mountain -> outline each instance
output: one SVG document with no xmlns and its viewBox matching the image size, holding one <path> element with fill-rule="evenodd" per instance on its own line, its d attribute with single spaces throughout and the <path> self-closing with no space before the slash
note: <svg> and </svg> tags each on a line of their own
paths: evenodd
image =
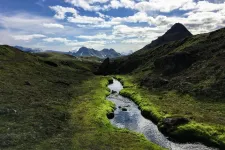
<svg viewBox="0 0 225 150">
<path fill-rule="evenodd" d="M 131 98 L 139 105 L 143 115 L 148 118 L 156 121 L 160 130 L 168 136 L 178 141 L 185 142 L 191 141 L 200 142 L 206 144 L 211 143 L 221 149 L 225 149 L 225 138 L 220 138 L 225 136 L 225 120 L 220 119 L 225 117 L 222 110 L 225 110 L 225 41 L 225 28 L 223 28 L 209 33 L 188 36 L 185 38 L 181 37 L 179 33 L 176 33 L 178 36 L 176 41 L 171 42 L 153 47 L 151 44 L 140 50 L 128 56 L 121 57 L 116 59 L 105 59 L 99 69 L 97 73 L 105 75 L 111 74 L 116 75 L 120 74 L 121 75 L 116 77 L 123 81 L 124 85 L 129 85 L 120 93 Z M 190 120 L 191 123 L 177 127 L 167 124 L 167 121 L 175 119 L 176 123 L 176 116 L 182 117 L 180 119 L 184 121 Z M 164 35 L 171 35 L 176 29 L 173 28 Z M 210 129 L 217 134 L 209 134 L 209 129 Z M 169 116 L 169 120 L 164 118 Z M 166 128 L 169 126 L 173 128 Z"/>
<path fill-rule="evenodd" d="M 153 41 L 148 45 L 147 45 L 143 48 L 150 48 L 173 41 L 180 40 L 180 39 L 184 39 L 184 38 L 192 36 L 191 32 L 189 32 L 185 26 L 179 23 L 177 23 L 173 25 L 165 34 L 161 36 L 157 39 Z"/>
<path fill-rule="evenodd" d="M 39 48 L 30 48 L 19 46 L 13 46 L 16 48 L 25 52 L 34 53 L 44 52 L 43 51 L 43 50 Z"/>
<path fill-rule="evenodd" d="M 225 27 L 216 31 L 209 33 L 190 36 L 178 40 L 154 47 L 151 46 L 152 44 L 128 56 L 121 57 L 110 61 L 110 66 L 106 67 L 109 70 L 98 70 L 101 72 L 105 71 L 109 74 L 123 74 L 132 73 L 137 75 L 140 74 L 139 80 L 141 84 L 149 88 L 157 88 L 160 90 L 167 89 L 176 90 L 191 94 L 197 96 L 202 95 L 216 99 L 220 99 L 225 97 L 225 93 L 222 91 L 225 91 L 225 75 L 224 77 L 225 72 L 223 68 L 225 68 L 224 62 L 225 58 Z M 176 33 L 176 35 L 181 35 L 177 32 L 173 32 L 180 26 L 180 30 L 182 28 L 187 35 L 191 35 L 183 27 L 176 23 L 172 28 L 163 35 L 171 35 L 171 33 Z M 164 79 L 169 82 L 164 82 L 167 84 L 160 84 Z"/>
<path fill-rule="evenodd" d="M 91 57 L 93 56 L 101 58 L 105 58 L 110 57 L 108 58 L 113 58 L 121 56 L 121 54 L 116 52 L 114 49 L 104 49 L 100 51 L 97 51 L 97 50 L 85 47 L 81 47 L 77 52 L 70 52 L 68 53 L 74 56 L 78 56 Z"/>
</svg>

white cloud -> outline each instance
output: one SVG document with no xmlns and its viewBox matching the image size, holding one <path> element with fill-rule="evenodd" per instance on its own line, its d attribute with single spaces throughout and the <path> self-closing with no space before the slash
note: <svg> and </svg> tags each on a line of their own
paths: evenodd
<svg viewBox="0 0 225 150">
<path fill-rule="evenodd" d="M 55 11 L 56 13 L 54 17 L 58 19 L 65 19 L 67 13 L 70 13 L 74 15 L 75 17 L 77 15 L 77 11 L 73 8 L 67 7 L 63 7 L 58 5 L 56 6 L 50 6 L 49 8 Z"/>
<path fill-rule="evenodd" d="M 91 40 L 108 40 L 119 39 L 113 35 L 107 35 L 103 33 L 99 33 L 101 34 L 97 34 L 92 36 L 87 35 L 83 35 L 77 36 L 77 38 Z"/>
<path fill-rule="evenodd" d="M 60 24 L 54 23 L 44 23 L 43 26 L 47 28 L 59 28 L 64 29 L 64 26 Z"/>
<path fill-rule="evenodd" d="M 150 20 L 151 16 L 150 18 L 145 12 L 139 12 L 133 15 L 134 16 L 122 17 L 116 17 L 112 18 L 112 20 L 110 21 L 115 22 L 130 22 L 134 23 L 143 22 L 150 22 L 151 18 Z"/>
<path fill-rule="evenodd" d="M 73 5 L 77 7 L 80 7 L 84 9 L 84 10 L 93 11 L 97 11 L 101 9 L 101 7 L 97 4 L 98 5 L 94 5 L 92 4 L 101 3 L 105 3 L 109 1 L 110 0 L 64 0 L 64 1 Z"/>
<path fill-rule="evenodd" d="M 178 9 L 184 5 L 188 3 L 193 2 L 193 0 L 153 0 L 149 1 L 142 1 L 138 3 L 136 3 L 135 8 L 136 9 L 140 11 L 156 11 L 165 12 L 169 12 L 173 10 Z"/>
<path fill-rule="evenodd" d="M 12 37 L 16 40 L 29 41 L 33 39 L 42 38 L 47 37 L 45 35 L 39 34 L 33 34 L 29 35 L 13 35 Z"/>
<path fill-rule="evenodd" d="M 150 39 L 155 38 L 158 36 L 159 36 L 167 29 L 163 28 L 146 27 L 130 27 L 126 25 L 118 25 L 113 27 L 113 35 L 119 37 L 130 38 L 134 38 L 134 37 L 138 38 L 151 37 Z"/>
<path fill-rule="evenodd" d="M 135 38 L 131 39 L 126 39 L 121 41 L 121 43 L 130 44 L 146 44 L 150 43 L 150 39 L 146 38 L 142 38 L 138 39 L 139 38 Z"/>
<path fill-rule="evenodd" d="M 73 47 L 81 47 L 83 46 L 93 48 L 100 49 L 98 48 L 103 48 L 105 46 L 106 42 L 107 41 L 91 41 L 93 40 L 81 42 L 76 40 L 70 40 L 66 38 L 63 38 L 58 37 L 54 38 L 46 38 L 42 40 L 49 43 L 56 42 L 62 43 L 66 46 Z"/>
<path fill-rule="evenodd" d="M 47 38 L 43 39 L 43 41 L 48 42 L 58 42 L 67 43 L 72 41 L 65 39 L 67 38 Z"/>
<path fill-rule="evenodd" d="M 196 11 L 199 12 L 203 12 L 216 11 L 221 10 L 225 8 L 225 2 L 223 3 L 212 3 L 208 1 L 201 1 L 195 2 L 191 1 L 193 2 L 189 2 L 184 5 L 179 9 L 182 10 L 192 10 L 196 12 Z"/>
<path fill-rule="evenodd" d="M 105 21 L 105 20 L 99 17 L 95 17 L 83 16 L 77 16 L 73 17 L 69 17 L 67 18 L 68 22 L 76 23 L 83 24 L 100 24 Z"/>
</svg>

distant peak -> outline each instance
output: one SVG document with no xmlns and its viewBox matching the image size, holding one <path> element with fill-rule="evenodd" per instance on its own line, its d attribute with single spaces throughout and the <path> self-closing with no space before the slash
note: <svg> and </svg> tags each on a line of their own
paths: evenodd
<svg viewBox="0 0 225 150">
<path fill-rule="evenodd" d="M 166 34 L 181 33 L 186 33 L 190 35 L 191 36 L 192 35 L 184 25 L 180 23 L 175 23 L 165 34 L 166 36 Z"/>
<path fill-rule="evenodd" d="M 187 37 L 192 36 L 191 32 L 189 32 L 187 28 L 182 24 L 181 23 L 177 23 L 175 24 L 163 35 L 159 37 L 155 40 L 151 42 L 152 43 L 147 45 L 143 48 L 150 48 L 164 44 L 169 42 L 183 39 Z"/>
</svg>

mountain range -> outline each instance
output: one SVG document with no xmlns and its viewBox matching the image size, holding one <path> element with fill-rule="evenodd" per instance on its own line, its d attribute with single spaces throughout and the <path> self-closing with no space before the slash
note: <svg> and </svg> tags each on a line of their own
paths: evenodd
<svg viewBox="0 0 225 150">
<path fill-rule="evenodd" d="M 16 48 L 21 50 L 25 52 L 34 53 L 44 52 L 43 51 L 43 50 L 39 48 L 30 48 L 19 46 L 13 46 Z"/>
<path fill-rule="evenodd" d="M 100 51 L 90 48 L 85 47 L 81 47 L 77 52 L 69 52 L 70 55 L 76 56 L 91 57 L 93 56 L 101 58 L 107 58 L 107 57 L 111 58 L 120 57 L 121 55 L 121 54 L 117 52 L 113 49 L 104 49 Z"/>
<path fill-rule="evenodd" d="M 78 51 L 71 51 L 67 52 L 52 50 L 43 50 L 39 48 L 30 48 L 19 46 L 13 46 L 16 48 L 21 50 L 25 52 L 32 53 L 48 52 L 52 52 L 68 54 L 73 56 L 82 57 L 92 57 L 105 58 L 109 57 L 110 58 L 114 58 L 119 57 L 123 55 L 128 55 L 132 53 L 132 51 L 131 51 L 127 53 L 121 54 L 117 52 L 113 49 L 104 49 L 100 51 L 90 48 L 85 47 L 81 47 Z"/>
</svg>

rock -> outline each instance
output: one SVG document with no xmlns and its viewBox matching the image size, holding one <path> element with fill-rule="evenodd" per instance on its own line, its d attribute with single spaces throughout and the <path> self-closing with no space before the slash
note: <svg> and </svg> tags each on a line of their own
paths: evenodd
<svg viewBox="0 0 225 150">
<path fill-rule="evenodd" d="M 25 81 L 25 85 L 31 86 L 30 85 L 32 84 L 28 81 Z"/>
<path fill-rule="evenodd" d="M 120 106 L 117 108 L 121 109 L 123 107 Z"/>
<path fill-rule="evenodd" d="M 189 121 L 187 118 L 179 117 L 171 117 L 167 118 L 164 118 L 161 123 L 162 127 L 162 130 L 167 133 L 168 133 L 175 128 L 180 125 L 186 124 L 190 122 Z"/>
<path fill-rule="evenodd" d="M 50 66 L 54 67 L 58 67 L 58 64 L 54 63 L 56 62 L 48 61 L 44 61 L 44 63 L 48 64 Z"/>
<path fill-rule="evenodd" d="M 109 84 L 113 84 L 113 79 L 110 79 L 108 80 Z"/>
<path fill-rule="evenodd" d="M 112 94 L 118 93 L 117 92 L 117 91 L 112 90 Z"/>
<path fill-rule="evenodd" d="M 112 113 L 108 113 L 107 116 L 108 119 L 113 119 L 114 117 L 114 112 L 110 112 Z"/>
<path fill-rule="evenodd" d="M 127 111 L 127 108 L 124 108 L 123 106 L 122 111 Z"/>
</svg>

